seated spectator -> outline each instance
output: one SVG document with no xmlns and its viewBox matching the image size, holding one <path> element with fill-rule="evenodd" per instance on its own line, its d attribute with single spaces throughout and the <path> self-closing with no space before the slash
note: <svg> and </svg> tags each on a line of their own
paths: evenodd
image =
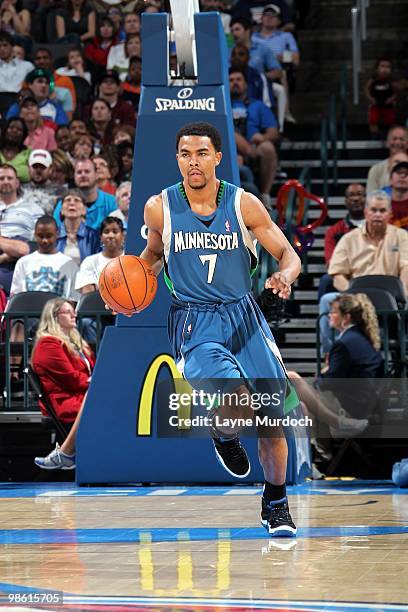
<svg viewBox="0 0 408 612">
<path fill-rule="evenodd" d="M 271 5 L 269 0 L 238 0 L 233 6 L 231 11 L 232 19 L 239 17 L 243 17 L 252 22 L 261 25 L 263 12 L 266 6 L 272 6 L 276 7 L 281 17 L 281 27 L 282 31 L 294 32 L 295 28 L 295 25 L 293 21 L 293 14 L 287 3 L 283 0 L 277 0 Z"/>
<path fill-rule="evenodd" d="M 87 126 L 84 120 L 82 119 L 74 119 L 70 121 L 68 126 L 70 134 L 71 142 L 72 142 L 80 136 L 89 134 L 88 133 Z"/>
<path fill-rule="evenodd" d="M 83 405 L 85 400 L 95 362 L 95 357 L 86 341 L 81 337 L 76 327 L 76 315 L 73 306 L 62 298 L 56 298 L 47 302 L 41 317 L 36 335 L 36 339 L 31 359 L 33 369 L 40 379 L 41 384 L 57 416 L 63 423 L 72 424 L 69 434 L 61 447 L 57 444 L 55 449 L 46 457 L 35 457 L 35 463 L 40 467 L 47 470 L 58 469 L 75 469 L 75 438 Z M 40 407 L 43 413 L 47 415 L 45 406 L 40 403 Z"/>
<path fill-rule="evenodd" d="M 295 39 L 291 33 L 280 30 L 281 18 L 280 11 L 276 5 L 272 4 L 265 7 L 262 14 L 260 31 L 253 34 L 252 39 L 254 43 L 265 43 L 275 54 L 280 63 L 284 65 L 285 69 L 283 74 L 282 83 L 286 90 L 287 98 L 286 120 L 293 122 L 294 120 L 289 110 L 289 88 L 290 89 L 288 82 L 290 79 L 293 83 L 293 76 L 292 74 L 294 67 L 298 66 L 300 62 L 299 50 Z"/>
<path fill-rule="evenodd" d="M 406 290 L 408 290 L 408 233 L 404 230 L 389 224 L 392 214 L 390 197 L 384 192 L 376 191 L 368 195 L 365 210 L 365 222 L 362 227 L 352 230 L 343 236 L 336 246 L 330 261 L 328 273 L 332 276 L 335 289 L 340 292 L 347 291 L 351 280 L 357 277 L 373 274 L 380 274 L 394 276 L 400 278 Z M 331 346 L 331 336 L 327 316 L 323 316 L 320 320 L 320 328 L 323 354 L 327 354 Z M 327 313 L 330 302 L 336 297 L 338 293 L 327 293 L 320 298 L 319 309 L 319 314 Z"/>
<path fill-rule="evenodd" d="M 129 63 L 129 71 L 124 81 L 121 86 L 121 93 L 123 100 L 130 102 L 137 113 L 139 109 L 139 107 L 141 88 L 142 64 L 140 57 L 136 56 L 130 58 Z"/>
<path fill-rule="evenodd" d="M 21 60 L 25 60 L 26 58 L 26 54 L 24 46 L 25 45 L 13 43 L 13 58 Z"/>
<path fill-rule="evenodd" d="M 13 40 L 9 33 L 2 31 L 4 32 L 0 32 L 0 92 L 19 92 L 28 73 L 33 70 L 34 66 L 31 62 L 16 58 L 13 54 Z"/>
<path fill-rule="evenodd" d="M 24 143 L 28 133 L 27 128 L 23 119 L 18 117 L 7 120 L 3 130 L 0 145 L 0 164 L 7 164 L 13 167 L 17 174 L 19 181 L 27 183 L 30 179 L 28 167 L 28 160 L 31 150 Z"/>
<path fill-rule="evenodd" d="M 111 212 L 117 208 L 114 196 L 103 192 L 97 188 L 97 182 L 95 166 L 92 160 L 88 159 L 78 160 L 75 166 L 74 177 L 75 187 L 81 190 L 84 196 L 87 209 L 86 216 L 86 224 L 93 229 L 99 230 L 101 223 Z M 61 200 L 57 205 L 53 215 L 60 227 L 61 224 L 60 215 L 61 211 Z"/>
<path fill-rule="evenodd" d="M 132 59 L 136 57 L 140 59 L 141 57 L 141 39 L 139 34 L 132 34 L 127 37 L 124 43 L 123 50 L 123 57 L 117 57 L 114 64 L 113 68 L 119 75 L 121 81 L 125 81 L 127 77 L 129 72 L 131 58 Z"/>
<path fill-rule="evenodd" d="M 55 132 L 55 137 L 57 148 L 67 154 L 69 158 L 72 145 L 71 137 L 68 125 L 67 127 L 65 124 L 64 126 L 59 126 Z"/>
<path fill-rule="evenodd" d="M 112 129 L 112 133 L 113 141 L 113 145 L 117 146 L 123 142 L 131 143 L 133 146 L 135 139 L 135 128 L 127 125 L 123 126 L 119 125 Z"/>
<path fill-rule="evenodd" d="M 99 278 L 103 269 L 109 260 L 117 257 L 123 254 L 125 236 L 124 227 L 122 221 L 116 217 L 109 216 L 103 220 L 100 230 L 100 238 L 102 245 L 102 251 L 96 254 L 85 258 L 81 264 L 76 280 L 75 288 L 82 294 L 93 292 L 98 289 Z M 96 343 L 96 320 L 89 318 L 83 318 L 83 335 L 90 343 Z M 109 319 L 110 323 L 113 320 Z"/>
<path fill-rule="evenodd" d="M 386 186 L 390 185 L 390 171 L 389 158 L 373 165 L 370 169 L 368 175 L 366 188 L 368 194 L 376 190 L 381 189 Z M 390 157 L 397 153 L 401 152 L 408 153 L 408 130 L 402 126 L 395 126 L 389 130 L 386 142 L 386 147 L 389 149 Z"/>
<path fill-rule="evenodd" d="M 45 125 L 48 125 L 55 130 L 58 125 L 66 125 L 68 122 L 68 118 L 60 103 L 50 99 L 50 91 L 51 73 L 42 69 L 36 69 L 27 74 L 26 79 L 31 91 L 31 95 L 35 98 L 40 108 L 40 113 Z M 19 103 L 15 103 L 8 109 L 7 118 L 15 117 L 19 115 L 20 111 Z"/>
<path fill-rule="evenodd" d="M 117 124 L 135 126 L 136 120 L 135 111 L 132 106 L 128 101 L 123 100 L 120 94 L 120 80 L 118 74 L 112 70 L 107 70 L 101 78 L 99 85 L 99 98 L 107 101 L 110 106 L 112 113 L 112 118 L 114 125 L 119 125 Z M 91 108 L 90 106 L 86 109 L 85 114 L 87 119 L 89 118 Z"/>
<path fill-rule="evenodd" d="M 230 25 L 231 17 L 229 13 L 225 11 L 225 2 L 222 0 L 200 0 L 200 10 L 203 12 L 212 12 L 214 11 L 219 13 L 221 20 L 223 29 L 225 34 L 229 34 L 230 30 Z"/>
<path fill-rule="evenodd" d="M 52 183 L 51 178 L 52 169 L 51 168 L 53 160 L 51 154 L 46 150 L 38 149 L 31 152 L 28 163 L 29 164 L 30 182 L 24 186 L 24 196 L 27 201 L 38 206 L 47 214 L 52 214 L 58 199 L 62 194 L 64 190 L 63 185 Z"/>
<path fill-rule="evenodd" d="M 116 184 L 120 182 L 118 178 L 119 170 L 119 166 L 118 147 L 112 144 L 110 145 L 106 145 L 102 150 L 100 154 L 104 157 L 108 164 L 112 182 Z"/>
<path fill-rule="evenodd" d="M 122 221 L 125 230 L 127 229 L 128 221 L 129 208 L 130 204 L 131 192 L 131 186 L 132 186 L 130 181 L 123 181 L 118 187 L 116 191 L 116 200 L 118 209 L 112 212 L 109 216 L 118 218 Z"/>
<path fill-rule="evenodd" d="M 94 140 L 88 133 L 73 140 L 72 145 L 72 157 L 75 162 L 82 159 L 89 159 L 93 156 L 94 152 Z"/>
<path fill-rule="evenodd" d="M 341 333 L 331 348 L 328 357 L 328 368 L 315 382 L 315 389 L 311 388 L 296 372 L 288 372 L 289 377 L 295 386 L 298 396 L 306 406 L 320 421 L 329 425 L 333 437 L 349 437 L 360 434 L 368 425 L 368 418 L 373 405 L 374 379 L 383 377 L 383 363 L 380 351 L 380 334 L 377 316 L 373 305 L 365 294 L 343 294 L 332 301 L 330 307 L 330 327 Z M 336 401 L 330 401 L 330 408 L 320 394 L 314 390 L 331 391 Z M 346 388 L 344 379 L 350 381 Z M 354 385 L 352 379 L 357 379 Z"/>
<path fill-rule="evenodd" d="M 287 102 L 287 97 L 285 89 L 280 82 L 283 76 L 282 68 L 274 52 L 265 44 L 253 41 L 251 37 L 252 31 L 250 22 L 243 18 L 236 18 L 231 21 L 231 34 L 235 42 L 235 47 L 239 44 L 245 45 L 249 53 L 249 58 L 248 65 L 259 73 L 264 81 L 267 80 L 263 84 L 263 94 L 262 101 L 269 107 L 277 107 L 280 131 L 283 131 Z M 231 58 L 231 63 L 235 64 L 245 60 L 243 56 L 240 58 Z"/>
<path fill-rule="evenodd" d="M 2 164 L 0 168 L 0 283 L 4 288 L 7 295 L 9 294 L 14 269 L 17 260 L 30 252 L 31 245 L 36 219 L 43 215 L 43 211 L 35 204 L 28 202 L 18 194 L 20 183 L 15 168 L 9 164 Z"/>
<path fill-rule="evenodd" d="M 24 121 L 28 130 L 28 134 L 24 142 L 27 147 L 31 149 L 44 149 L 51 151 L 57 149 L 57 144 L 55 138 L 55 132 L 51 127 L 44 125 L 43 119 L 41 117 L 39 105 L 35 98 L 31 97 L 27 97 L 20 103 L 20 116 Z"/>
<path fill-rule="evenodd" d="M 63 196 L 60 217 L 62 223 L 59 229 L 57 244 L 58 251 L 63 253 L 74 260 L 78 266 L 87 257 L 99 252 L 100 248 L 100 240 L 99 233 L 95 230 L 87 226 L 84 221 L 86 216 L 86 206 L 84 197 L 81 191 L 77 189 L 71 189 Z"/>
<path fill-rule="evenodd" d="M 391 180 L 391 171 L 398 163 L 403 162 L 408 162 L 408 154 L 404 152 L 400 152 L 396 153 L 388 158 L 388 164 L 390 171 L 390 182 Z M 387 193 L 391 198 L 392 189 L 391 184 L 388 185 L 381 188 L 381 189 Z"/>
<path fill-rule="evenodd" d="M 123 42 L 113 46 L 108 55 L 107 68 L 109 70 L 114 69 L 120 72 L 122 66 L 126 64 L 126 59 L 124 42 Z M 134 34 L 139 35 L 139 41 L 140 39 L 140 31 L 141 23 L 139 14 L 135 12 L 130 12 L 124 16 L 123 30 L 125 35 L 125 40 Z"/>
<path fill-rule="evenodd" d="M 395 104 L 397 96 L 392 76 L 392 62 L 387 58 L 382 57 L 376 61 L 374 76 L 368 80 L 365 85 L 365 94 L 370 104 L 369 108 L 368 119 L 369 129 L 372 136 L 377 136 L 380 132 L 380 128 L 385 128 L 389 129 L 395 122 L 396 113 L 395 112 Z"/>
<path fill-rule="evenodd" d="M 67 65 L 59 68 L 56 71 L 58 75 L 69 77 L 79 77 L 85 79 L 91 85 L 91 73 L 85 69 L 85 62 L 82 53 L 81 49 L 77 48 L 69 50 L 67 58 Z"/>
<path fill-rule="evenodd" d="M 74 170 L 71 160 L 64 151 L 58 149 L 52 152 L 52 163 L 50 177 L 51 181 L 56 185 L 58 185 L 65 190 L 69 188 L 73 180 Z"/>
<path fill-rule="evenodd" d="M 12 36 L 13 42 L 22 44 L 26 52 L 29 52 L 31 48 L 31 40 L 30 35 L 31 19 L 29 9 L 28 11 L 21 0 L 3 0 L 0 7 L 0 30 L 7 33 Z"/>
<path fill-rule="evenodd" d="M 56 26 L 58 42 L 63 43 L 70 43 L 78 46 L 94 38 L 96 33 L 96 14 L 91 4 L 88 4 L 87 0 L 67 0 L 64 6 L 56 17 Z"/>
<path fill-rule="evenodd" d="M 391 199 L 392 215 L 390 223 L 406 230 L 408 229 L 408 161 L 401 161 L 395 165 L 391 171 Z"/>
<path fill-rule="evenodd" d="M 229 75 L 232 109 L 235 131 L 235 136 L 238 154 L 243 156 L 247 165 L 256 167 L 259 178 L 260 199 L 269 211 L 272 207 L 270 192 L 274 181 L 277 167 L 277 156 L 274 143 L 278 138 L 277 122 L 271 111 L 259 100 L 249 101 L 247 97 L 247 84 L 244 72 L 232 68 Z"/>
<path fill-rule="evenodd" d="M 112 141 L 112 130 L 114 126 L 112 118 L 112 111 L 108 102 L 104 99 L 100 98 L 96 98 L 90 106 L 90 118 L 88 126 L 90 135 L 94 141 L 94 148 L 97 152 L 101 150 L 103 146 L 110 144 Z"/>
<path fill-rule="evenodd" d="M 50 215 L 44 215 L 36 220 L 34 237 L 38 247 L 37 251 L 20 258 L 16 263 L 10 291 L 11 296 L 24 291 L 49 291 L 76 301 L 78 297 L 74 289 L 76 274 L 78 270 L 77 264 L 69 257 L 57 250 L 58 229 L 55 220 Z"/>
<path fill-rule="evenodd" d="M 66 75 L 62 75 L 55 70 L 51 51 L 47 48 L 38 48 L 35 53 L 34 60 L 35 67 L 41 69 L 48 71 L 52 76 L 54 83 L 54 88 L 55 100 L 60 103 L 67 114 L 68 118 L 71 119 L 73 111 L 75 111 L 77 103 L 75 86 L 71 78 Z"/>
<path fill-rule="evenodd" d="M 92 158 L 94 163 L 96 171 L 97 183 L 98 189 L 105 192 L 110 194 L 115 195 L 116 191 L 116 186 L 111 179 L 112 179 L 108 162 L 103 155 L 99 155 Z"/>
<path fill-rule="evenodd" d="M 363 185 L 357 183 L 353 183 L 347 186 L 345 194 L 345 206 L 348 211 L 344 219 L 342 219 L 328 228 L 325 235 L 324 246 L 325 262 L 328 267 L 332 254 L 340 238 L 351 230 L 357 227 L 361 227 L 364 222 L 364 214 L 366 194 Z M 320 278 L 318 300 L 326 293 L 335 291 L 330 274 L 325 274 Z"/>
<path fill-rule="evenodd" d="M 110 260 L 123 254 L 125 236 L 123 222 L 117 217 L 108 216 L 102 222 L 100 229 L 100 238 L 102 245 L 102 251 L 85 258 L 81 264 L 76 280 L 75 285 L 76 290 L 83 294 L 92 292 L 98 289 L 99 276 L 103 269 Z"/>
<path fill-rule="evenodd" d="M 105 71 L 109 52 L 113 45 L 117 43 L 114 24 L 108 16 L 103 16 L 100 20 L 97 35 L 84 47 L 84 57 L 89 61 L 95 76 L 99 76 L 101 71 Z M 99 67 L 99 71 L 94 69 Z"/>
<path fill-rule="evenodd" d="M 108 17 L 110 18 L 114 25 L 115 30 L 118 42 L 122 42 L 125 40 L 126 36 L 125 32 L 123 28 L 123 16 L 121 6 L 117 5 L 118 6 L 109 6 L 107 12 Z"/>
<path fill-rule="evenodd" d="M 119 163 L 119 167 L 118 180 L 121 182 L 131 180 L 132 176 L 133 162 L 134 152 L 134 148 L 133 144 L 127 143 L 122 143 L 117 146 L 117 150 Z"/>
</svg>

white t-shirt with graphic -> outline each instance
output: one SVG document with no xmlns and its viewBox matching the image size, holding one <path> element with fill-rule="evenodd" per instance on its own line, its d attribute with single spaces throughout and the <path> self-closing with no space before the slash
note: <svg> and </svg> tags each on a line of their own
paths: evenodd
<svg viewBox="0 0 408 612">
<path fill-rule="evenodd" d="M 101 252 L 96 254 L 88 256 L 83 260 L 76 278 L 75 289 L 79 290 L 84 286 L 92 284 L 98 287 L 99 277 L 103 269 L 112 258 L 107 257 Z"/>
<path fill-rule="evenodd" d="M 12 295 L 17 293 L 31 291 L 46 291 L 53 292 L 62 297 L 78 301 L 80 296 L 75 290 L 75 280 L 78 269 L 77 264 L 69 257 L 62 253 L 58 252 L 54 254 L 42 254 L 36 251 L 28 255 L 22 257 L 17 261 L 13 275 L 10 293 Z"/>
</svg>

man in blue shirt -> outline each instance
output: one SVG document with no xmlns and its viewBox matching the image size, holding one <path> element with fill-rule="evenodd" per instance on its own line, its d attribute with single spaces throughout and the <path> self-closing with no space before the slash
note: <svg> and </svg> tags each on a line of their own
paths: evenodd
<svg viewBox="0 0 408 612">
<path fill-rule="evenodd" d="M 113 211 L 117 209 L 117 205 L 114 196 L 97 189 L 97 183 L 95 166 L 93 161 L 89 159 L 78 160 L 75 166 L 74 181 L 76 187 L 82 191 L 87 209 L 86 218 L 86 225 L 94 229 L 99 230 L 102 221 Z M 61 224 L 61 201 L 59 201 L 56 206 L 54 213 L 54 217 L 59 228 Z"/>
<path fill-rule="evenodd" d="M 28 73 L 25 79 L 29 85 L 33 96 L 39 105 L 40 114 L 45 124 L 55 129 L 58 125 L 68 125 L 68 118 L 60 103 L 50 99 L 50 86 L 52 75 L 49 71 L 41 68 L 38 68 Z M 20 112 L 20 106 L 16 101 L 9 109 L 6 116 L 7 119 L 19 116 Z"/>
<path fill-rule="evenodd" d="M 245 72 L 233 66 L 230 70 L 229 77 L 232 109 L 235 131 L 235 136 L 238 153 L 242 160 L 252 167 L 258 175 L 259 188 L 261 193 L 260 198 L 269 211 L 272 205 L 270 194 L 277 168 L 277 154 L 274 144 L 278 139 L 279 135 L 276 119 L 271 110 L 262 102 L 258 100 L 249 100 L 248 95 L 248 87 Z"/>
</svg>

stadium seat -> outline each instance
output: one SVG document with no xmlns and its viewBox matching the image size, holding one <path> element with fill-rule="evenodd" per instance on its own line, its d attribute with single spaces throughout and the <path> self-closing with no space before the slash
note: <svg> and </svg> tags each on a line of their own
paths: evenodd
<svg viewBox="0 0 408 612">
<path fill-rule="evenodd" d="M 82 331 L 81 319 L 87 318 L 96 319 L 96 340 L 95 349 L 98 349 L 100 340 L 104 329 L 107 325 L 112 325 L 114 322 L 114 317 L 106 310 L 105 305 L 98 291 L 94 291 L 82 295 L 77 307 L 76 311 L 79 317 L 79 329 Z"/>
<path fill-rule="evenodd" d="M 351 281 L 350 286 L 352 288 L 360 289 L 367 288 L 381 289 L 389 292 L 395 298 L 399 308 L 404 309 L 406 308 L 406 293 L 403 285 L 401 281 L 398 277 L 387 275 L 368 275 L 364 276 L 358 277 Z"/>
<path fill-rule="evenodd" d="M 34 58 L 36 52 L 38 48 L 46 48 L 51 52 L 54 63 L 61 58 L 67 56 L 69 51 L 73 45 L 68 43 L 57 43 L 53 44 L 47 43 L 34 43 L 32 49 L 32 54 Z"/>
</svg>

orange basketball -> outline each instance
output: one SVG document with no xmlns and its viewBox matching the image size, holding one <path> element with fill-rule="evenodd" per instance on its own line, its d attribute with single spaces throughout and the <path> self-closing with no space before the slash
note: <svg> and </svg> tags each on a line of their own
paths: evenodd
<svg viewBox="0 0 408 612">
<path fill-rule="evenodd" d="M 131 314 L 139 312 L 148 306 L 153 300 L 157 290 L 157 279 L 151 267 L 144 261 L 138 257 L 133 255 L 123 255 L 112 259 L 105 267 L 100 274 L 99 283 L 99 291 L 101 296 L 104 301 L 112 310 L 125 314 Z"/>
</svg>

